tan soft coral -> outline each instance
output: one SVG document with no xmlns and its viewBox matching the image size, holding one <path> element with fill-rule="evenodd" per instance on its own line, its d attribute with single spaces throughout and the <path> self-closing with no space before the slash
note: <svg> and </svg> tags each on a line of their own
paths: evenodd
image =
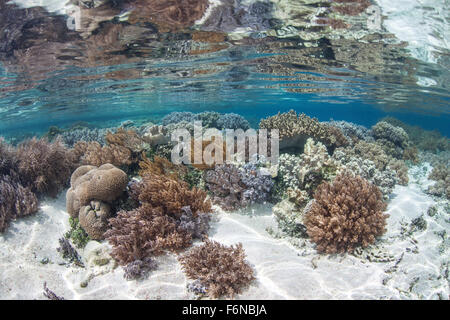
<svg viewBox="0 0 450 320">
<path fill-rule="evenodd" d="M 316 118 L 311 118 L 303 114 L 298 114 L 293 109 L 286 113 L 278 113 L 277 115 L 261 120 L 259 126 L 262 129 L 279 129 L 280 149 L 295 148 L 300 148 L 301 150 L 309 137 L 321 142 L 327 146 L 333 148 L 342 146 L 348 144 L 347 140 L 340 129 L 327 124 L 320 123 Z"/>
<path fill-rule="evenodd" d="M 175 180 L 163 175 L 151 174 L 151 173 L 143 176 L 142 182 L 139 187 L 139 200 L 144 203 L 148 203 L 154 207 L 160 207 L 164 213 L 178 218 L 181 214 L 181 208 L 189 205 L 194 215 L 201 212 L 206 213 L 211 211 L 211 202 L 206 199 L 206 192 L 196 188 L 190 190 L 188 184 L 179 180 Z"/>
<path fill-rule="evenodd" d="M 153 161 L 149 159 L 143 154 L 143 160 L 138 163 L 141 169 L 139 172 L 140 175 L 143 176 L 147 174 L 164 175 L 172 179 L 179 180 L 188 172 L 187 167 L 180 165 L 176 165 L 171 162 L 165 158 L 157 156 L 154 156 Z"/>
<path fill-rule="evenodd" d="M 120 146 L 112 145 L 114 146 L 101 146 L 97 141 L 90 142 L 78 141 L 74 146 L 74 154 L 79 157 L 80 163 L 87 165 L 101 166 L 101 165 L 109 163 L 118 166 L 128 166 L 133 162 L 131 152 L 128 148 Z"/>
<path fill-rule="evenodd" d="M 149 205 L 145 204 L 143 206 L 131 211 L 119 211 L 116 217 L 110 219 L 110 228 L 104 235 L 113 247 L 111 256 L 122 265 L 125 265 L 136 260 L 141 260 L 147 257 L 161 253 L 165 250 L 176 250 L 184 248 L 190 245 L 191 241 L 191 234 L 179 229 L 173 219 L 163 213 L 162 208 L 154 208 Z"/>
<path fill-rule="evenodd" d="M 204 244 L 193 248 L 186 254 L 178 259 L 182 265 L 185 272 L 189 278 L 200 282 L 202 286 L 206 287 L 208 295 L 213 298 L 218 298 L 225 295 L 233 297 L 236 294 L 241 292 L 244 287 L 249 285 L 254 278 L 254 272 L 250 265 L 245 260 L 245 253 L 241 243 L 234 246 L 226 246 L 215 241 L 206 240 Z"/>
<path fill-rule="evenodd" d="M 386 219 L 388 215 L 383 213 L 386 208 L 382 195 L 379 189 L 362 178 L 358 176 L 354 176 L 347 173 L 338 176 L 332 184 L 326 183 L 320 185 L 316 191 L 313 204 L 305 216 L 304 222 L 311 240 L 316 243 L 318 252 L 335 253 L 351 252 L 358 246 L 366 247 L 375 242 L 376 238 L 385 232 Z"/>
</svg>

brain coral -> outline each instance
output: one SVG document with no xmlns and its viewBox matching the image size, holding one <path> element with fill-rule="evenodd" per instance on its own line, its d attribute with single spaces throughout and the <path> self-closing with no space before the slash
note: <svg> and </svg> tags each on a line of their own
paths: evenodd
<svg viewBox="0 0 450 320">
<path fill-rule="evenodd" d="M 102 240 L 103 236 L 107 229 L 108 225 L 108 220 L 111 215 L 111 207 L 106 203 L 99 201 L 92 201 L 87 205 L 80 208 L 79 215 L 79 222 L 82 228 L 84 229 L 91 239 L 98 240 Z"/>
<path fill-rule="evenodd" d="M 94 200 L 107 203 L 111 203 L 123 194 L 128 182 L 127 175 L 121 170 L 110 164 L 106 164 L 99 167 L 89 166 L 82 166 L 75 170 L 71 178 L 71 186 L 66 195 L 66 205 L 68 213 L 73 217 L 77 218 L 81 212 L 82 207 L 89 206 L 83 210 L 83 219 L 86 223 L 91 220 L 90 212 L 92 208 L 95 214 L 97 206 L 104 214 L 108 209 L 104 204 L 95 205 L 89 209 L 90 202 Z M 90 228 L 86 226 L 85 231 L 89 233 Z"/>
<path fill-rule="evenodd" d="M 340 129 L 331 125 L 319 122 L 317 119 L 308 117 L 304 114 L 297 114 L 293 109 L 288 112 L 286 113 L 278 113 L 277 115 L 261 120 L 259 126 L 262 129 L 278 129 L 280 141 L 279 145 L 280 149 L 295 148 L 302 149 L 309 137 L 313 138 L 316 140 L 333 149 L 336 147 L 342 146 L 349 143 Z"/>
<path fill-rule="evenodd" d="M 312 241 L 316 243 L 318 252 L 335 253 L 351 252 L 358 246 L 366 247 L 370 244 L 375 242 L 376 237 L 381 235 L 385 232 L 386 218 L 389 216 L 383 213 L 386 207 L 379 189 L 361 177 L 346 173 L 337 176 L 333 183 L 323 183 L 316 191 L 314 198 L 315 200 L 306 214 L 304 220 L 307 232 Z"/>
</svg>

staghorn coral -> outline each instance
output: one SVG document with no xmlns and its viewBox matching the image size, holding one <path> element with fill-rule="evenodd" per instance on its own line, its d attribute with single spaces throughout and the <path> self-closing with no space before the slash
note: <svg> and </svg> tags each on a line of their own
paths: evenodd
<svg viewBox="0 0 450 320">
<path fill-rule="evenodd" d="M 245 260 L 245 253 L 241 243 L 234 246 L 226 246 L 215 241 L 206 240 L 202 245 L 194 247 L 187 253 L 178 258 L 186 274 L 189 278 L 199 282 L 206 290 L 208 295 L 213 298 L 218 298 L 222 296 L 233 296 L 243 291 L 243 287 L 248 286 L 254 278 L 254 272 L 251 266 Z"/>
<path fill-rule="evenodd" d="M 0 175 L 0 232 L 4 231 L 10 221 L 18 217 L 26 216 L 37 212 L 38 208 L 38 201 L 36 195 L 28 187 L 24 187 L 19 183 L 12 180 L 10 176 Z"/>
<path fill-rule="evenodd" d="M 191 209 L 195 216 L 199 212 L 211 212 L 211 204 L 209 200 L 206 200 L 206 193 L 202 190 L 195 188 L 190 190 L 188 184 L 182 181 L 172 179 L 166 176 L 150 173 L 144 175 L 138 188 L 139 200 L 143 203 L 147 203 L 154 207 L 160 207 L 163 211 L 163 213 L 177 218 L 181 216 L 181 209 L 186 206 L 190 206 Z"/>
<path fill-rule="evenodd" d="M 124 270 L 124 277 L 126 280 L 130 280 L 137 279 L 143 277 L 149 272 L 156 269 L 157 265 L 153 258 L 149 257 L 146 257 L 141 260 L 136 260 L 128 264 L 123 268 Z"/>
<path fill-rule="evenodd" d="M 370 244 L 374 243 L 376 238 L 385 232 L 386 218 L 389 216 L 382 212 L 386 209 L 386 205 L 383 201 L 381 192 L 378 188 L 359 176 L 354 176 L 351 174 L 345 173 L 336 177 L 332 184 L 326 182 L 319 186 L 315 193 L 314 200 L 309 211 L 306 214 L 304 220 L 307 232 L 312 241 L 316 243 L 318 252 L 335 253 L 351 252 L 358 246 L 366 247 Z"/>
<path fill-rule="evenodd" d="M 163 213 L 162 208 L 154 208 L 147 204 L 131 211 L 119 211 L 116 217 L 110 219 L 110 229 L 105 233 L 105 237 L 113 247 L 111 255 L 120 265 L 126 265 L 137 260 L 142 260 L 153 255 L 161 254 L 165 250 L 178 250 L 189 246 L 191 242 L 191 235 L 187 232 L 178 228 L 174 219 Z"/>
<path fill-rule="evenodd" d="M 252 163 L 248 163 L 239 168 L 232 164 L 225 164 L 215 166 L 214 170 L 210 170 L 205 173 L 205 187 L 212 196 L 212 200 L 219 205 L 225 210 L 231 210 L 246 206 L 255 203 L 261 203 L 268 200 L 271 190 L 273 186 L 273 182 L 270 175 L 266 175 L 262 170 Z"/>
<path fill-rule="evenodd" d="M 320 123 L 316 118 L 311 118 L 303 114 L 297 114 L 293 109 L 285 113 L 278 113 L 277 115 L 261 120 L 259 126 L 262 129 L 278 129 L 280 141 L 279 145 L 280 149 L 286 149 L 291 148 L 302 149 L 306 142 L 310 137 L 332 149 L 348 144 L 347 140 L 342 132 L 339 128 L 324 123 Z"/>
<path fill-rule="evenodd" d="M 17 171 L 24 186 L 28 186 L 36 193 L 48 195 L 55 197 L 59 191 L 68 184 L 69 178 L 76 164 L 71 152 L 65 147 L 60 139 L 57 139 L 51 143 L 44 139 L 38 139 L 34 138 L 21 143 L 17 148 L 17 153 L 18 165 Z"/>
<path fill-rule="evenodd" d="M 88 204 L 94 200 L 110 204 L 122 195 L 128 183 L 128 177 L 123 171 L 110 164 L 106 164 L 99 167 L 89 166 L 82 166 L 75 170 L 70 181 L 71 186 L 66 195 L 66 205 L 67 211 L 71 217 L 78 218 L 83 206 L 88 206 Z M 100 220 L 100 221 L 88 219 L 88 216 L 93 218 L 94 216 L 90 214 L 91 209 L 87 208 L 83 209 L 84 216 L 83 223 L 93 222 L 97 226 L 98 222 L 103 221 L 99 224 L 104 224 L 104 213 L 111 210 L 106 210 L 108 206 L 99 203 L 99 208 L 105 209 Z M 93 230 L 85 224 L 86 231 Z M 92 235 L 98 236 L 97 232 L 92 232 Z M 94 204 L 94 209 L 98 206 Z"/>
</svg>

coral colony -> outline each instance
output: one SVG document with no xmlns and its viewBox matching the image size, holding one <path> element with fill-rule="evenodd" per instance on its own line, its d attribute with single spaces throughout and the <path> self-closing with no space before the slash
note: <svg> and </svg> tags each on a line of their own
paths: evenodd
<svg viewBox="0 0 450 320">
<path fill-rule="evenodd" d="M 427 156 L 434 167 L 429 178 L 435 181 L 428 189 L 430 196 L 450 198 L 449 162 L 438 153 L 450 150 L 448 139 L 439 136 L 440 144 L 429 145 L 426 141 L 436 139 L 435 133 L 421 132 L 394 119 L 385 119 L 369 128 L 343 121 L 320 122 L 303 114 L 290 111 L 260 120 L 259 131 L 250 128 L 250 123 L 238 114 L 174 112 L 164 117 L 161 123 L 113 128 L 103 131 L 88 128 L 68 130 L 51 129 L 52 134 L 24 141 L 14 146 L 0 139 L 0 231 L 4 232 L 14 220 L 34 214 L 39 210 L 39 202 L 46 196 L 54 197 L 66 187 L 66 206 L 71 228 L 59 241 L 58 250 L 68 264 L 85 267 L 79 252 L 91 240 L 107 242 L 111 247 L 109 254 L 122 269 L 126 280 L 144 279 L 158 268 L 157 257 L 169 252 L 176 255 L 187 278 L 187 290 L 195 295 L 213 298 L 233 297 L 243 292 L 258 278 L 258 274 L 246 258 L 245 247 L 241 244 L 226 245 L 209 239 L 208 235 L 216 212 L 237 210 L 258 204 L 272 203 L 274 216 L 285 236 L 309 239 L 320 254 L 342 254 L 354 252 L 374 244 L 386 231 L 386 207 L 395 184 L 408 185 L 408 168 Z M 50 299 L 62 299 L 44 284 L 44 295 Z M 202 12 L 205 8 L 202 1 L 191 10 Z M 171 14 L 161 5 L 161 17 Z M 336 10 L 351 10 L 343 6 L 336 6 Z M 191 22 L 182 20 L 179 25 Z"/>
</svg>

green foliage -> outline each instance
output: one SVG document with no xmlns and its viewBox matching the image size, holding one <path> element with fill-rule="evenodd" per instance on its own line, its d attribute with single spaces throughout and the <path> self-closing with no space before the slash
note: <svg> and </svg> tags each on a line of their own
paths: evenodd
<svg viewBox="0 0 450 320">
<path fill-rule="evenodd" d="M 65 234 L 65 238 L 72 240 L 73 244 L 78 248 L 84 248 L 90 239 L 88 235 L 80 225 L 79 222 L 78 218 L 75 218 L 69 217 L 69 221 L 71 229 Z"/>
<path fill-rule="evenodd" d="M 203 177 L 203 172 L 191 166 L 188 166 L 188 170 L 186 174 L 182 177 L 182 180 L 188 183 L 190 190 L 194 187 L 201 188 L 199 189 L 204 189 L 203 182 L 204 184 Z"/>
</svg>

